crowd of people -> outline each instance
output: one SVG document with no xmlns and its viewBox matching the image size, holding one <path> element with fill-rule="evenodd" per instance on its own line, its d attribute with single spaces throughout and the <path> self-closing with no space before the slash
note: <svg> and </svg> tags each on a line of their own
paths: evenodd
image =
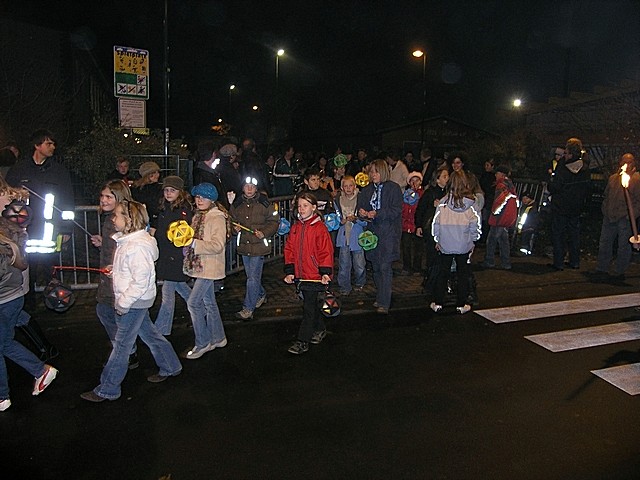
<svg viewBox="0 0 640 480">
<path fill-rule="evenodd" d="M 466 153 L 457 151 L 437 160 L 424 148 L 416 159 L 411 152 L 378 151 L 370 159 L 365 149 L 306 159 L 288 145 L 280 156 L 270 155 L 263 161 L 249 137 L 239 144 L 200 143 L 189 190 L 184 178 L 172 175 L 161 178 L 161 166 L 147 160 L 132 173 L 128 160 L 121 156 L 99 191 L 101 233 L 90 236 L 92 244 L 100 250 L 100 282 L 97 291 L 96 314 L 113 346 L 97 386 L 81 395 L 84 400 L 98 402 L 120 398 L 120 386 L 128 370 L 137 367 L 137 338 L 150 348 L 159 370 L 147 380 L 157 383 L 180 374 L 183 367 L 170 340 L 177 293 L 185 302 L 193 324 L 194 342 L 182 357 L 191 361 L 228 344 L 216 297 L 217 282 L 225 277 L 225 249 L 234 248 L 241 257 L 246 279 L 245 298 L 236 318 L 249 322 L 268 297 L 262 282 L 264 259 L 271 251 L 270 238 L 279 230 L 281 213 L 292 224 L 284 250 L 284 283 L 295 284 L 302 299 L 302 323 L 289 352 L 300 355 L 325 338 L 326 328 L 318 304 L 332 283 L 341 297 L 363 290 L 370 268 L 377 297 L 373 304 L 378 314 L 387 314 L 391 308 L 393 276 L 423 275 L 428 306 L 436 313 L 443 311 L 446 295 L 455 284 L 456 311 L 462 315 L 472 310 L 471 256 L 477 242 L 487 242 L 483 268 L 496 268 L 495 252 L 498 248 L 501 269 L 509 269 L 514 236 L 518 236 L 522 254 L 531 254 L 539 220 L 536 195 L 527 189 L 518 198 L 508 165 L 486 161 L 480 179 L 470 170 Z M 0 182 L 1 209 L 9 209 L 29 198 L 34 221 L 22 225 L 14 215 L 0 217 L 0 349 L 0 411 L 11 405 L 4 359 L 9 357 L 35 377 L 34 396 L 40 393 L 56 378 L 57 370 L 46 362 L 58 355 L 30 315 L 24 299 L 34 294 L 32 277 L 44 266 L 50 268 L 54 250 L 48 250 L 47 224 L 53 225 L 63 243 L 68 234 L 62 221 L 63 211 L 73 209 L 68 197 L 69 173 L 54 157 L 55 138 L 44 129 L 32 137 L 32 154 L 15 163 Z M 548 186 L 554 255 L 552 268 L 563 270 L 567 244 L 569 268 L 580 268 L 579 216 L 590 189 L 588 165 L 581 141 L 571 137 L 549 173 Z M 623 212 L 624 193 L 613 175 L 605 192 L 598 274 L 607 274 L 615 239 L 627 239 L 631 227 Z M 640 174 L 635 171 L 634 155 L 626 154 L 620 159 L 631 177 L 629 192 L 640 209 Z M 44 182 L 54 195 L 54 215 L 36 220 Z M 617 241 L 616 275 L 623 275 L 630 261 L 631 243 Z M 24 330 L 33 341 L 40 358 L 13 339 L 16 326 Z M 291 212 L 278 212 L 272 201 L 274 197 L 293 196 Z M 155 300 L 157 280 L 162 280 L 161 305 L 154 320 L 149 311 Z M 328 227 L 330 216 L 338 219 L 335 227 Z M 394 271 L 396 261 L 403 267 Z"/>
</svg>

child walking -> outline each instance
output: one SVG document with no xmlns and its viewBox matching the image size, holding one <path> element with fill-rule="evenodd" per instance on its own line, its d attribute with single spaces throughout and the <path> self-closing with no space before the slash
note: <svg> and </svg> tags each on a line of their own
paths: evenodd
<svg viewBox="0 0 640 480">
<path fill-rule="evenodd" d="M 456 261 L 457 289 L 457 313 L 464 314 L 471 310 L 471 306 L 468 302 L 470 271 L 469 259 L 474 247 L 474 242 L 480 238 L 481 232 L 481 220 L 480 211 L 476 208 L 474 194 L 463 171 L 454 171 L 449 181 L 449 193 L 437 207 L 432 226 L 432 233 L 437 250 L 440 254 L 439 259 L 440 264 L 435 293 L 435 301 L 430 304 L 430 308 L 436 313 L 442 310 L 452 262 Z"/>
<path fill-rule="evenodd" d="M 206 182 L 193 187 L 191 193 L 195 200 L 196 210 L 192 222 L 194 233 L 193 242 L 185 248 L 184 273 L 196 279 L 186 305 L 192 320 L 195 337 L 195 346 L 185 354 L 185 359 L 197 359 L 209 351 L 226 346 L 227 340 L 215 296 L 215 281 L 225 278 L 225 250 L 228 214 L 221 205 L 217 203 L 218 192 L 214 185 Z"/>
<path fill-rule="evenodd" d="M 309 343 L 320 344 L 326 335 L 326 327 L 321 317 L 318 302 L 318 293 L 324 290 L 331 280 L 333 269 L 333 245 L 328 231 L 321 217 L 318 213 L 318 202 L 314 195 L 309 192 L 302 192 L 297 199 L 297 220 L 292 227 L 284 249 L 285 261 L 284 269 L 285 273 L 284 281 L 289 284 L 293 284 L 296 279 L 300 281 L 300 291 L 303 297 L 303 318 L 298 334 L 297 339 L 288 350 L 291 354 L 301 354 L 307 352 L 309 348 Z"/>
<path fill-rule="evenodd" d="M 187 283 L 189 277 L 183 273 L 184 256 L 182 247 L 177 247 L 167 238 L 167 231 L 172 223 L 182 220 L 190 224 L 192 219 L 192 208 L 188 193 L 184 189 L 184 180 L 177 176 L 167 176 L 163 182 L 163 193 L 164 199 L 159 211 L 155 229 L 153 233 L 158 245 L 159 259 L 156 263 L 156 275 L 159 280 L 163 280 L 162 291 L 162 301 L 154 324 L 161 334 L 166 336 L 171 334 L 175 309 L 175 298 L 176 292 L 187 302 L 192 289 Z"/>
<path fill-rule="evenodd" d="M 113 222 L 115 208 L 120 202 L 132 200 L 130 189 L 125 181 L 116 179 L 106 182 L 100 190 L 99 209 L 101 224 L 101 234 L 91 236 L 91 243 L 100 250 L 99 259 L 99 265 L 102 270 L 112 265 L 117 243 L 112 237 L 117 231 Z M 103 326 L 113 346 L 115 342 L 115 337 L 117 330 L 112 277 L 104 273 L 100 273 L 96 297 L 96 315 Z M 128 362 L 128 369 L 134 369 L 138 367 L 137 346 L 134 342 Z"/>
<path fill-rule="evenodd" d="M 24 249 L 27 237 L 25 229 L 14 223 L 0 216 L 0 411 L 5 411 L 11 406 L 5 357 L 11 360 L 20 366 L 35 378 L 32 395 L 36 396 L 43 392 L 51 383 L 55 379 L 58 372 L 54 367 L 47 365 L 14 338 L 15 328 L 19 318 L 27 314 L 23 310 L 25 293 L 28 288 L 28 263 L 24 253 Z M 17 193 L 0 177 L 0 213 Z"/>
<path fill-rule="evenodd" d="M 341 182 L 341 188 L 335 200 L 335 207 L 340 219 L 341 225 L 337 234 L 336 245 L 339 250 L 339 261 L 338 282 L 340 294 L 346 296 L 352 292 L 351 272 L 353 267 L 355 291 L 361 291 L 366 282 L 366 262 L 364 252 L 358 241 L 359 236 L 364 230 L 366 222 L 357 218 L 356 211 L 358 193 L 355 183 L 355 179 L 351 176 L 345 175 Z"/>
<path fill-rule="evenodd" d="M 262 284 L 262 277 L 264 261 L 264 256 L 271 252 L 271 245 L 267 239 L 277 233 L 279 222 L 279 216 L 275 207 L 264 194 L 258 192 L 258 182 L 255 177 L 247 176 L 244 181 L 242 195 L 238 196 L 232 204 L 230 213 L 237 222 L 235 229 L 237 236 L 236 244 L 238 253 L 242 255 L 242 260 L 246 276 L 246 291 L 242 309 L 235 314 L 236 318 L 246 321 L 253 319 L 254 311 L 267 301 L 266 292 Z M 250 233 L 247 228 L 252 230 Z"/>
<path fill-rule="evenodd" d="M 121 395 L 121 384 L 125 377 L 128 369 L 129 355 L 138 335 L 150 349 L 155 361 L 159 368 L 159 372 L 146 378 L 149 382 L 158 383 L 181 373 L 182 366 L 171 344 L 156 329 L 149 316 L 149 308 L 153 305 L 156 294 L 156 281 L 154 263 L 158 258 L 158 248 L 155 240 L 146 230 L 149 219 L 145 206 L 135 201 L 125 201 L 115 207 L 113 221 L 117 232 L 113 237 L 117 244 L 111 273 L 114 291 L 117 329 L 113 348 L 108 361 L 102 372 L 99 385 L 91 391 L 81 394 L 82 399 L 92 402 L 101 402 L 105 400 L 117 400 Z"/>
</svg>

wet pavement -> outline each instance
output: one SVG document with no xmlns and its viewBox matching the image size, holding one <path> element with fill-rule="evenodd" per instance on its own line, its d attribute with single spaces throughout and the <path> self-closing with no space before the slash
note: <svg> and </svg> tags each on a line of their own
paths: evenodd
<svg viewBox="0 0 640 480">
<path fill-rule="evenodd" d="M 640 470 L 639 400 L 590 375 L 589 370 L 620 359 L 639 362 L 638 341 L 557 355 L 545 351 L 522 337 L 527 334 L 636 318 L 638 314 L 631 308 L 496 325 L 475 314 L 456 315 L 451 308 L 437 316 L 427 309 L 420 277 L 394 276 L 393 301 L 389 315 L 375 315 L 375 293 L 370 281 L 363 291 L 342 298 L 342 315 L 328 320 L 328 338 L 301 357 L 286 352 L 297 331 L 302 306 L 291 286 L 284 285 L 281 261 L 266 266 L 264 276 L 268 299 L 251 322 L 236 321 L 232 315 L 243 306 L 244 274 L 229 276 L 218 299 L 230 344 L 197 360 L 183 360 L 184 373 L 158 385 L 145 381 L 156 370 L 147 348 L 140 347 L 141 367 L 128 373 L 120 400 L 95 404 L 82 401 L 79 394 L 95 386 L 110 349 L 107 339 L 94 315 L 93 292 L 77 292 L 77 303 L 65 315 L 39 309 L 35 316 L 62 353 L 51 363 L 61 370 L 58 378 L 41 396 L 31 397 L 31 381 L 21 369 L 9 365 L 13 407 L 0 414 L 0 428 L 5 445 L 0 479 L 111 479 L 305 478 L 564 479 L 636 479 Z M 551 271 L 544 257 L 514 258 L 512 271 L 480 269 L 481 251 L 473 259 L 480 309 L 637 292 L 640 285 L 640 265 L 633 263 L 624 282 L 617 279 L 594 279 L 584 273 L 594 267 L 587 258 L 580 270 Z M 183 302 L 178 298 L 175 325 L 170 339 L 178 353 L 192 347 L 193 335 Z"/>
</svg>

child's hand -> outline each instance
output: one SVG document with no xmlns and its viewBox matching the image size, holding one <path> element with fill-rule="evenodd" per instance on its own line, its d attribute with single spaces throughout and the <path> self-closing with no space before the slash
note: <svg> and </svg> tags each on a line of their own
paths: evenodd
<svg viewBox="0 0 640 480">
<path fill-rule="evenodd" d="M 321 276 L 321 283 L 325 285 L 329 284 L 331 280 L 330 276 L 325 274 Z"/>
<path fill-rule="evenodd" d="M 289 274 L 284 277 L 284 282 L 288 284 L 292 284 L 294 281 L 294 276 L 293 274 Z"/>
<path fill-rule="evenodd" d="M 417 227 L 415 232 L 416 236 L 422 238 L 423 236 L 423 229 L 421 227 Z"/>
<path fill-rule="evenodd" d="M 99 248 L 102 246 L 102 236 L 100 235 L 92 235 L 90 238 L 92 245 Z"/>
<path fill-rule="evenodd" d="M 104 272 L 107 277 L 112 278 L 113 272 L 112 274 L 113 266 L 114 265 L 108 265 L 104 267 Z"/>
</svg>

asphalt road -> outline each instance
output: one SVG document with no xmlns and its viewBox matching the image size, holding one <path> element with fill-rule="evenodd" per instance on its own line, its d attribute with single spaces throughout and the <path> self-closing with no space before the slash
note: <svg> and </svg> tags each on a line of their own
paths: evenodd
<svg viewBox="0 0 640 480">
<path fill-rule="evenodd" d="M 194 361 L 184 360 L 184 374 L 160 384 L 151 384 L 145 379 L 156 370 L 147 348 L 140 347 L 141 367 L 128 373 L 121 400 L 92 404 L 80 400 L 79 394 L 95 386 L 110 349 L 105 335 L 92 315 L 92 304 L 76 305 L 74 315 L 42 315 L 41 321 L 51 340 L 63 350 L 52 363 L 61 371 L 53 385 L 37 398 L 30 395 L 32 383 L 23 371 L 10 365 L 13 407 L 0 415 L 3 449 L 0 479 L 157 479 L 262 478 L 465 479 L 640 479 L 640 398 L 628 394 L 589 373 L 592 369 L 640 361 L 639 340 L 553 354 L 523 337 L 533 334 L 640 319 L 632 307 L 494 325 L 475 312 L 462 316 L 447 312 L 435 316 L 414 296 L 405 301 L 397 295 L 389 317 L 367 312 L 330 319 L 327 339 L 300 357 L 286 351 L 298 328 L 297 317 L 274 317 L 269 321 L 225 324 L 229 344 Z M 634 263 L 625 284 L 591 282 L 581 271 L 547 272 L 543 260 L 531 263 L 514 262 L 514 271 L 476 271 L 482 308 L 636 292 L 640 270 Z M 193 335 L 181 310 L 171 341 L 179 352 L 191 346 Z"/>
</svg>

